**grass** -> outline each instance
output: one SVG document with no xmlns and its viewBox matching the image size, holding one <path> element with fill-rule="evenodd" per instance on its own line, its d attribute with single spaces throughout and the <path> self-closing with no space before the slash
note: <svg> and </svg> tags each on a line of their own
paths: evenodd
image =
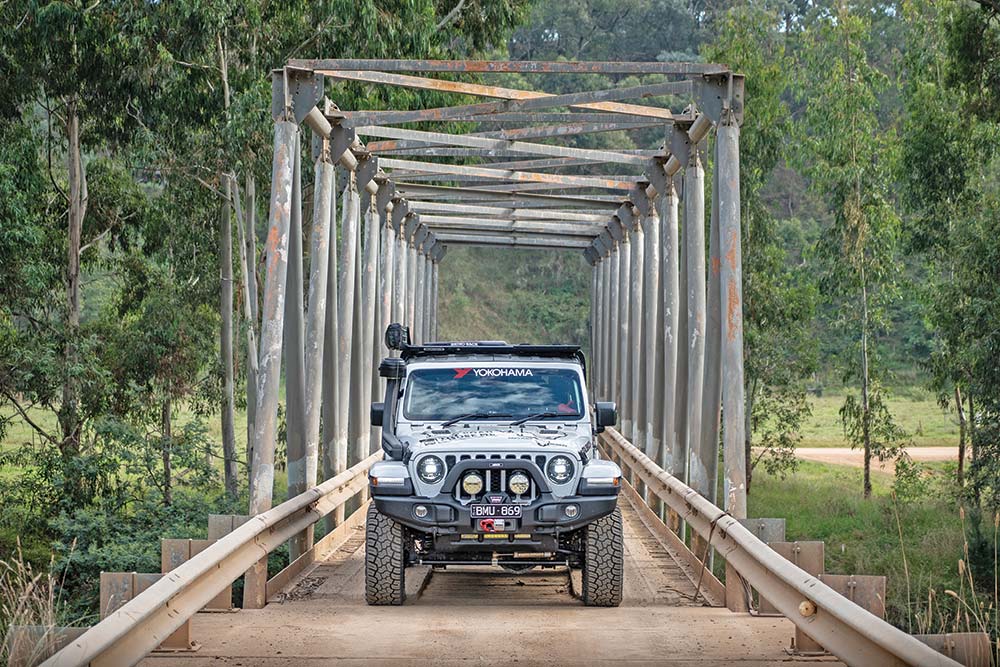
<svg viewBox="0 0 1000 667">
<path fill-rule="evenodd" d="M 931 481 L 932 492 L 915 499 L 894 501 L 890 492 L 893 477 L 882 473 L 873 473 L 873 497 L 867 501 L 861 497 L 862 469 L 802 461 L 796 471 L 784 480 L 761 471 L 754 475 L 749 502 L 749 516 L 786 518 L 786 539 L 790 541 L 821 540 L 826 543 L 826 572 L 838 574 L 870 574 L 887 576 L 887 615 L 889 621 L 907 630 L 919 600 L 927 601 L 928 590 L 959 589 L 958 561 L 963 555 L 963 531 L 958 504 L 947 490 L 950 469 L 943 465 Z M 901 544 L 897 522 L 897 512 L 903 536 Z"/>
<path fill-rule="evenodd" d="M 914 446 L 958 446 L 958 427 L 953 414 L 943 412 L 931 393 L 917 388 L 908 388 L 891 395 L 889 402 L 890 409 L 897 422 L 910 436 Z M 844 402 L 844 394 L 838 392 L 809 397 L 813 412 L 803 426 L 801 447 L 850 447 L 845 437 L 839 411 Z"/>
</svg>

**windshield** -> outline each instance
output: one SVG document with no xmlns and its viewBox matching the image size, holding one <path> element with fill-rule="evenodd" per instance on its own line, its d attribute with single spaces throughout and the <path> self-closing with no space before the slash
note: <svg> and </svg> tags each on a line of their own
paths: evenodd
<svg viewBox="0 0 1000 667">
<path fill-rule="evenodd" d="M 486 366 L 472 367 L 420 369 L 408 373 L 403 415 L 408 419 L 415 421 L 445 421 L 466 415 L 481 414 L 511 415 L 495 420 L 508 421 L 541 413 L 553 413 L 557 418 L 578 419 L 582 414 L 582 392 L 578 372 L 571 369 Z"/>
</svg>

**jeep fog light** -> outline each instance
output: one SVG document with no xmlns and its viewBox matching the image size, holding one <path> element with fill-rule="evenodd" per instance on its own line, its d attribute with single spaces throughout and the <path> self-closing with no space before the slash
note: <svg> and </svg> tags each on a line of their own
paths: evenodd
<svg viewBox="0 0 1000 667">
<path fill-rule="evenodd" d="M 476 473 L 468 473 L 463 479 L 462 484 L 462 488 L 465 493 L 473 497 L 482 491 L 484 484 L 482 477 Z"/>
<path fill-rule="evenodd" d="M 445 466 L 443 461 L 437 456 L 430 455 L 422 458 L 417 465 L 417 470 L 419 478 L 426 483 L 431 484 L 438 482 L 444 477 L 445 471 Z"/>
<path fill-rule="evenodd" d="M 567 456 L 555 456 L 549 462 L 546 469 L 546 474 L 551 481 L 556 484 L 563 484 L 567 482 L 572 478 L 574 470 L 572 461 Z"/>
<path fill-rule="evenodd" d="M 428 508 L 423 505 L 417 505 L 414 509 L 414 515 L 418 518 L 425 518 L 428 514 Z"/>
<path fill-rule="evenodd" d="M 579 513 L 579 507 L 576 505 L 567 505 L 564 509 L 564 513 L 568 518 L 572 518 L 576 517 Z"/>
<path fill-rule="evenodd" d="M 522 495 L 528 492 L 530 486 L 530 482 L 527 476 L 521 472 L 515 472 L 510 477 L 508 486 L 510 491 L 516 495 Z"/>
</svg>

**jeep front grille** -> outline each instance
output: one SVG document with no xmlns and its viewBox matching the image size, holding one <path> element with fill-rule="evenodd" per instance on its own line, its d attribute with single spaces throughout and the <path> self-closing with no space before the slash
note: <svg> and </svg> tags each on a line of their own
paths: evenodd
<svg viewBox="0 0 1000 667">
<path fill-rule="evenodd" d="M 538 498 L 538 489 L 535 480 L 527 470 L 518 468 L 506 469 L 492 469 L 488 467 L 478 468 L 470 468 L 457 479 L 453 493 L 455 499 L 462 503 L 467 504 L 480 499 L 487 493 L 502 493 L 509 494 L 513 502 L 527 504 Z M 444 459 L 449 470 L 458 462 L 473 460 L 483 460 L 484 464 L 490 460 L 506 459 L 511 460 L 517 459 L 529 461 L 535 463 L 541 470 L 545 469 L 546 457 L 542 455 L 492 454 L 493 455 L 479 454 L 474 455 L 465 454 L 461 455 L 447 455 Z M 462 490 L 462 478 L 469 472 L 476 472 L 484 479 L 484 490 L 477 495 L 471 496 Z M 513 473 L 518 471 L 525 473 L 529 480 L 529 488 L 526 493 L 518 495 L 510 493 L 508 486 L 508 479 Z"/>
</svg>

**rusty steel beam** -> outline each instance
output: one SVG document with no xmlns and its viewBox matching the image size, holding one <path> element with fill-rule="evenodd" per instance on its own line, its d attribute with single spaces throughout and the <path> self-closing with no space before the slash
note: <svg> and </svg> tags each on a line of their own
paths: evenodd
<svg viewBox="0 0 1000 667">
<path fill-rule="evenodd" d="M 440 231 L 451 231 L 460 229 L 488 231 L 538 232 L 587 236 L 597 236 L 605 227 L 598 223 L 565 223 L 556 221 L 538 220 L 523 220 L 476 218 L 452 216 L 421 215 L 421 220 L 430 227 Z"/>
<path fill-rule="evenodd" d="M 495 102 L 461 105 L 412 111 L 381 111 L 339 112 L 341 123 L 351 126 L 464 118 L 498 113 L 565 106 L 668 120 L 674 119 L 673 113 L 668 109 L 621 103 L 622 100 L 690 93 L 692 89 L 689 81 L 662 83 L 556 95 L 545 93 L 427 78 L 375 72 L 339 71 L 322 71 L 324 75 L 337 79 L 365 82 L 501 99 Z"/>
<path fill-rule="evenodd" d="M 320 72 L 327 70 L 348 70 L 389 72 L 400 71 L 418 72 L 495 73 L 576 74 L 585 73 L 614 74 L 648 74 L 655 73 L 671 75 L 716 75 L 730 72 L 726 65 L 689 62 L 623 62 L 567 61 L 556 62 L 532 61 L 435 60 L 376 59 L 289 59 L 288 68 Z"/>
<path fill-rule="evenodd" d="M 579 206 L 594 210 L 614 211 L 620 206 L 623 196 L 611 201 L 591 196 L 563 196 L 513 192 L 507 193 L 475 188 L 458 188 L 454 187 L 396 182 L 397 191 L 405 195 L 420 196 L 424 198 L 437 197 L 461 200 L 516 202 L 517 206 L 536 204 L 555 207 L 568 207 Z"/>
<path fill-rule="evenodd" d="M 364 126 L 356 128 L 357 134 L 400 140 L 416 140 L 421 142 L 451 146 L 460 146 L 492 150 L 507 150 L 519 154 L 575 158 L 603 163 L 632 164 L 646 167 L 647 161 L 645 157 L 618 153 L 614 151 L 576 148 L 549 144 L 540 144 L 500 138 L 433 132 L 378 126 Z M 379 150 L 370 144 L 367 149 L 374 151 Z"/>
<path fill-rule="evenodd" d="M 517 128 L 460 135 L 447 134 L 448 137 L 495 139 L 512 141 L 517 140 L 575 136 L 579 135 L 646 128 L 661 125 L 663 121 L 658 120 L 641 123 L 574 123 L 558 125 Z M 376 152 L 396 151 L 406 149 L 425 148 L 436 142 L 426 139 L 421 140 L 417 137 L 404 137 L 386 141 L 369 142 L 366 149 Z M 368 134 L 372 126 L 362 126 L 357 128 L 359 134 Z M 376 126 L 382 128 L 386 126 Z"/>
<path fill-rule="evenodd" d="M 590 243 L 589 237 L 580 240 L 554 237 L 540 238 L 527 237 L 522 235 L 506 236 L 486 236 L 479 234 L 471 234 L 467 233 L 453 234 L 438 233 L 438 239 L 450 245 L 503 246 L 510 247 L 528 247 L 552 249 L 564 249 L 579 250 L 587 247 Z"/>
<path fill-rule="evenodd" d="M 464 165 L 456 165 L 384 158 L 379 163 L 386 168 L 458 176 L 469 176 L 481 179 L 492 179 L 510 181 L 518 183 L 537 183 L 555 185 L 559 187 L 588 187 L 604 189 L 628 191 L 634 186 L 634 182 L 605 177 L 568 175 L 503 170 Z"/>
<path fill-rule="evenodd" d="M 444 202 L 408 200 L 411 210 L 420 213 L 449 213 L 481 215 L 517 220 L 551 220 L 607 223 L 610 215 L 543 208 L 519 208 L 507 206 L 493 206 L 458 204 Z"/>
</svg>

